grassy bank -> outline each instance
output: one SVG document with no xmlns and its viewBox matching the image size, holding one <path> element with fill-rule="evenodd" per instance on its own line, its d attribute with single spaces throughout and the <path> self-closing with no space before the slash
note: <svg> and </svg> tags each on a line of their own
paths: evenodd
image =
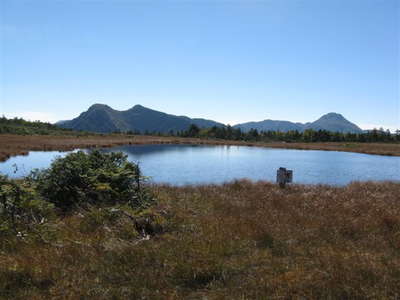
<svg viewBox="0 0 400 300">
<path fill-rule="evenodd" d="M 205 299 L 264 299 L 298 298 L 317 299 L 396 299 L 400 294 L 400 207 L 399 203 L 400 183 L 354 183 L 344 187 L 294 185 L 283 190 L 270 183 L 240 181 L 220 186 L 179 187 L 155 186 L 150 188 L 157 200 L 157 205 L 135 216 L 135 212 L 120 206 L 95 206 L 53 219 L 35 234 L 2 238 L 0 257 L 0 299 L 47 299 L 51 298 L 76 299 Z M 153 224 L 146 229 L 136 226 L 131 216 L 143 218 Z M 151 230 L 156 224 L 160 230 Z"/>
<path fill-rule="evenodd" d="M 233 141 L 208 139 L 169 137 L 149 136 L 117 135 L 70 136 L 54 135 L 18 135 L 2 134 L 0 137 L 0 161 L 4 161 L 11 156 L 27 154 L 30 151 L 45 151 L 56 150 L 65 151 L 80 148 L 107 147 L 130 144 L 200 144 L 217 145 L 242 145 L 266 147 L 290 149 L 318 150 L 341 151 L 363 153 L 385 155 L 400 156 L 400 144 L 378 143 L 291 143 L 273 142 L 269 143 Z"/>
</svg>

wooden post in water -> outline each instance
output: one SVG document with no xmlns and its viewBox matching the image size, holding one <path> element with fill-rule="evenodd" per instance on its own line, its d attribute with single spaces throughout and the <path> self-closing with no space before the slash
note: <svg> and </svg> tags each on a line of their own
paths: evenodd
<svg viewBox="0 0 400 300">
<path fill-rule="evenodd" d="M 286 184 L 287 183 L 291 183 L 293 180 L 293 171 L 291 170 L 287 170 L 286 168 L 280 167 L 277 171 L 277 178 L 276 180 L 279 185 L 281 188 L 285 188 Z"/>
</svg>

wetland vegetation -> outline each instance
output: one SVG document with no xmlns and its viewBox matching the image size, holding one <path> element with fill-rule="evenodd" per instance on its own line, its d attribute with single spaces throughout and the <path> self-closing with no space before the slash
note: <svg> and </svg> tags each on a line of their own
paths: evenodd
<svg viewBox="0 0 400 300">
<path fill-rule="evenodd" d="M 92 299 L 128 298 L 163 299 L 197 299 L 205 296 L 211 299 L 246 299 L 303 297 L 314 299 L 329 298 L 354 299 L 377 298 L 395 298 L 399 295 L 400 243 L 400 207 L 398 203 L 400 184 L 392 182 L 373 182 L 355 183 L 342 187 L 315 185 L 293 185 L 285 189 L 266 182 L 235 181 L 227 184 L 177 187 L 165 185 L 149 185 L 144 182 L 137 166 L 126 161 L 123 155 L 77 152 L 55 161 L 49 169 L 20 180 L 1 179 L 0 298 L 9 299 L 87 298 Z"/>
</svg>

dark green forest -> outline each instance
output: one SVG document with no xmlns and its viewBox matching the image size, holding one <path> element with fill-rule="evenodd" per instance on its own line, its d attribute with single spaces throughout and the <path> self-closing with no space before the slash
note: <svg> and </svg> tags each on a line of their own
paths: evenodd
<svg viewBox="0 0 400 300">
<path fill-rule="evenodd" d="M 370 143 L 372 142 L 389 143 L 400 142 L 400 130 L 397 130 L 394 134 L 387 130 L 379 129 L 375 129 L 361 133 L 350 133 L 332 132 L 324 130 L 317 130 L 308 129 L 303 132 L 297 131 L 289 131 L 285 132 L 275 131 L 260 131 L 253 129 L 247 132 L 243 132 L 240 128 L 234 128 L 230 126 L 222 127 L 214 127 L 206 129 L 201 129 L 195 125 L 191 125 L 189 129 L 185 131 L 175 132 L 169 132 L 169 136 L 208 138 L 241 141 L 264 142 L 273 142 L 277 141 L 286 142 L 359 142 L 366 142 Z"/>
<path fill-rule="evenodd" d="M 21 118 L 17 118 L 9 119 L 3 116 L 4 117 L 0 117 L 0 134 L 7 134 L 30 135 L 78 135 L 82 135 L 86 133 L 82 132 L 79 132 L 59 127 L 59 126 L 48 123 L 38 121 L 30 122 L 32 121 L 27 121 Z"/>
</svg>

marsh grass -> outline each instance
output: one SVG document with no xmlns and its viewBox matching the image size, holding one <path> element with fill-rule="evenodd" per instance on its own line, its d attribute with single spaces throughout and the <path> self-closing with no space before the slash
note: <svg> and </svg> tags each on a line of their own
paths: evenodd
<svg viewBox="0 0 400 300">
<path fill-rule="evenodd" d="M 294 143 L 272 142 L 268 143 L 260 142 L 249 142 L 199 138 L 166 137 L 162 136 L 150 136 L 138 135 L 140 136 L 118 134 L 100 135 L 79 135 L 75 136 L 65 135 L 22 135 L 0 134 L 0 162 L 8 159 L 9 157 L 17 155 L 26 155 L 31 151 L 68 151 L 76 149 L 97 148 L 111 147 L 121 145 L 169 144 L 193 144 L 216 145 L 230 145 L 253 146 L 289 149 L 341 151 L 374 154 L 396 156 L 400 156 L 400 143 L 347 143 L 343 142 L 307 143 Z"/>
<path fill-rule="evenodd" d="M 0 298 L 7 299 L 189 299 L 289 299 L 295 298 L 322 299 L 397 299 L 400 295 L 400 183 L 353 183 L 344 187 L 293 185 L 286 189 L 281 189 L 272 184 L 261 182 L 237 181 L 223 185 L 175 187 L 155 185 L 151 188 L 159 203 L 141 214 L 162 226 L 163 230 L 151 236 L 138 232 L 131 219 L 119 211 L 134 215 L 139 213 L 126 207 L 93 207 L 88 211 L 81 211 L 56 219 L 50 225 L 57 233 L 46 243 L 35 239 L 8 237 L 9 245 L 0 250 Z"/>
</svg>

